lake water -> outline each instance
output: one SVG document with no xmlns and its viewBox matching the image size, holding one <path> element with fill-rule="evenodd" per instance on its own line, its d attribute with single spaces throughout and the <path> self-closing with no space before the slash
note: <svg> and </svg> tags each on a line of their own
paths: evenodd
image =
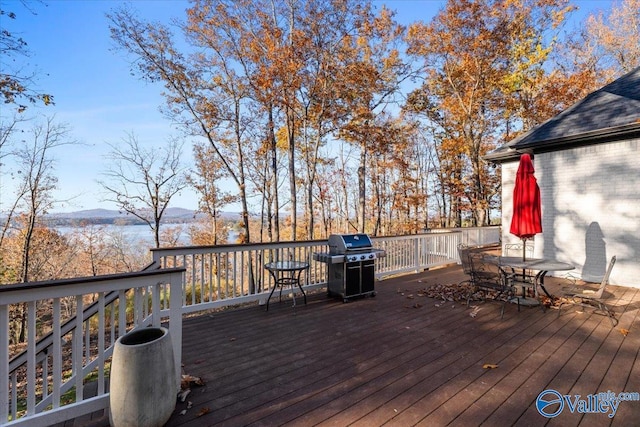
<svg viewBox="0 0 640 427">
<path fill-rule="evenodd" d="M 122 239 L 128 242 L 133 243 L 143 242 L 151 247 L 154 245 L 154 237 L 152 231 L 148 225 L 121 225 L 108 224 L 104 225 L 98 225 L 94 226 L 96 230 L 103 230 L 104 235 L 113 236 L 122 236 Z M 181 227 L 181 232 L 178 239 L 178 245 L 183 246 L 187 246 L 191 244 L 189 233 L 189 229 L 192 224 L 167 224 L 160 229 L 172 228 Z M 62 235 L 78 232 L 81 227 L 65 226 L 54 228 Z M 238 236 L 237 231 L 231 230 L 228 234 L 228 242 L 235 243 Z"/>
<path fill-rule="evenodd" d="M 143 242 L 153 247 L 154 237 L 153 233 L 148 225 L 121 225 L 107 224 L 105 225 L 98 225 L 94 226 L 95 230 L 101 230 L 101 232 L 108 236 L 122 236 L 122 239 L 128 242 L 134 243 Z M 180 245 L 190 245 L 190 238 L 188 232 L 188 224 L 181 225 L 182 231 L 178 240 Z M 79 231 L 82 227 L 66 226 L 54 228 L 63 235 L 74 233 Z M 163 226 L 166 227 L 176 227 L 173 225 Z"/>
</svg>

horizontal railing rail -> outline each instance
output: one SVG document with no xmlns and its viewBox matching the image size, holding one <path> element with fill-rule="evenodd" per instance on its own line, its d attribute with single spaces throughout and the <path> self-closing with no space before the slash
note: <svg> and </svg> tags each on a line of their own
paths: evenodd
<svg viewBox="0 0 640 427">
<path fill-rule="evenodd" d="M 0 377 L 0 425 L 15 426 L 46 426 L 93 412 L 108 407 L 107 379 L 110 360 L 116 340 L 130 330 L 145 326 L 160 326 L 163 321 L 168 321 L 174 352 L 176 372 L 180 373 L 182 328 L 181 297 L 184 270 L 179 268 L 104 276 L 0 286 L 0 367 L 3 373 Z M 16 343 L 18 337 L 9 336 L 9 331 L 26 330 L 24 344 Z M 176 392 L 181 379 L 176 376 Z"/>
<path fill-rule="evenodd" d="M 274 285 L 273 279 L 264 267 L 268 262 L 288 260 L 306 261 L 311 266 L 301 277 L 305 291 L 323 288 L 327 280 L 327 264 L 312 259 L 314 252 L 328 252 L 327 240 L 308 241 L 234 245 L 181 247 L 152 249 L 153 262 L 141 272 L 108 276 L 0 286 L 0 367 L 3 373 L 0 377 L 0 424 L 42 426 L 54 424 L 108 407 L 108 367 L 116 339 L 133 328 L 168 322 L 178 369 L 181 362 L 182 314 L 253 302 L 264 303 Z M 500 243 L 500 227 L 484 227 L 441 230 L 406 236 L 372 238 L 374 247 L 385 250 L 386 256 L 375 261 L 375 274 L 378 281 L 392 275 L 409 273 L 458 262 L 457 245 L 461 243 L 474 246 Z M 26 331 L 26 345 L 20 348 L 9 334 L 23 318 Z M 98 390 L 91 393 L 84 391 L 90 385 Z"/>
</svg>

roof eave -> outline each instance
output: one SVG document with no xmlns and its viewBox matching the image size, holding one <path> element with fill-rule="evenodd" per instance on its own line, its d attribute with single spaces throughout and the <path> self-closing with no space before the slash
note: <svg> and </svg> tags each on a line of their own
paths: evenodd
<svg viewBox="0 0 640 427">
<path fill-rule="evenodd" d="M 484 156 L 483 159 L 494 163 L 500 163 L 519 159 L 520 155 L 526 153 L 532 154 L 557 151 L 574 147 L 589 145 L 607 142 L 615 140 L 623 140 L 636 138 L 640 138 L 640 121 L 621 126 L 606 128 L 588 132 L 540 141 L 533 141 L 524 143 L 520 142 L 507 147 L 507 149 L 502 151 L 495 151 Z"/>
</svg>

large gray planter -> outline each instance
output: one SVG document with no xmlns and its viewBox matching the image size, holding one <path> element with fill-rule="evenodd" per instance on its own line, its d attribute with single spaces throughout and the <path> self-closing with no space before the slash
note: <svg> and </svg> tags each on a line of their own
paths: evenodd
<svg viewBox="0 0 640 427">
<path fill-rule="evenodd" d="M 120 337 L 116 342 L 113 355 L 110 379 L 110 401 L 109 416 L 110 424 L 115 427 L 149 427 L 162 426 L 167 422 L 175 408 L 177 395 L 177 384 L 172 344 L 168 329 L 160 327 L 158 328 L 143 328 L 132 331 Z"/>
</svg>

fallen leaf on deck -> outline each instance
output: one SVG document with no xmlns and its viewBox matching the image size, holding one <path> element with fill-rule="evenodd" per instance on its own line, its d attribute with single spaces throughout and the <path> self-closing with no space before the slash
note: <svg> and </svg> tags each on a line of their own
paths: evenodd
<svg viewBox="0 0 640 427">
<path fill-rule="evenodd" d="M 421 308 L 422 306 L 421 304 L 417 303 L 412 306 L 412 307 L 418 309 L 416 308 Z"/>
<path fill-rule="evenodd" d="M 236 339 L 237 338 L 233 337 L 228 340 L 231 342 L 236 341 Z"/>
<path fill-rule="evenodd" d="M 184 411 L 183 409 L 180 413 L 180 415 L 185 415 L 187 412 L 186 408 Z"/>
<path fill-rule="evenodd" d="M 203 407 L 205 408 L 201 408 L 196 415 L 196 417 L 200 417 L 209 413 L 210 411 L 211 410 L 207 407 Z"/>
<path fill-rule="evenodd" d="M 204 381 L 199 377 L 194 376 L 186 374 L 184 374 L 181 378 L 181 389 L 185 390 L 190 388 L 192 385 L 201 386 L 205 385 Z"/>
<path fill-rule="evenodd" d="M 629 332 L 629 330 L 627 329 L 621 328 L 620 331 L 622 335 L 627 336 Z"/>
<path fill-rule="evenodd" d="M 483 369 L 494 369 L 498 368 L 498 365 L 494 364 L 484 364 L 483 367 Z"/>
<path fill-rule="evenodd" d="M 475 318 L 480 310 L 480 307 L 475 305 L 473 310 L 470 314 L 469 313 L 470 317 Z"/>
</svg>

